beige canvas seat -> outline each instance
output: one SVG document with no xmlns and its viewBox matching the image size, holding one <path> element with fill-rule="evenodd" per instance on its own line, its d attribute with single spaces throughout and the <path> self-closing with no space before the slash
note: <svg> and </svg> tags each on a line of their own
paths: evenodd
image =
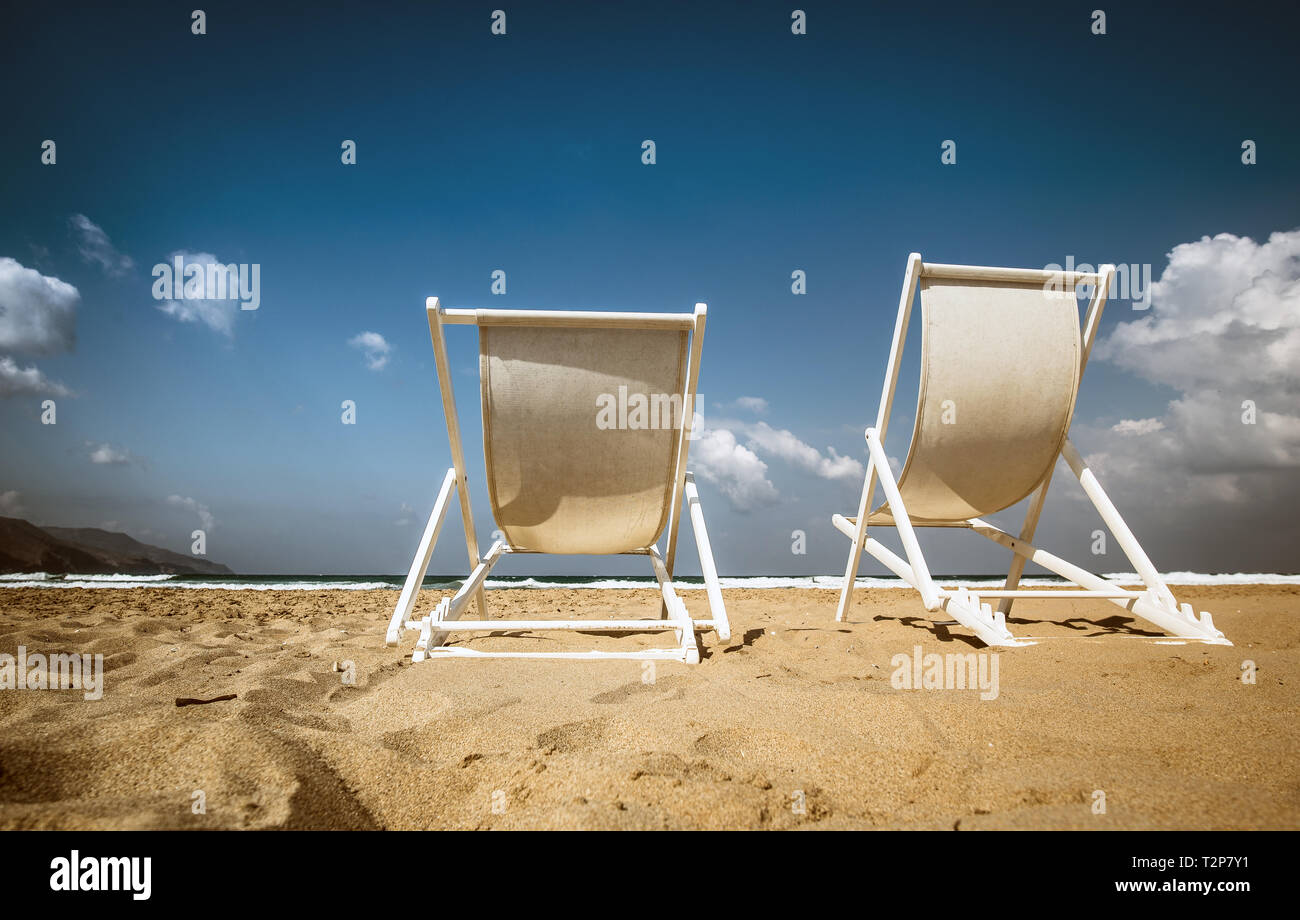
<svg viewBox="0 0 1300 920">
<path fill-rule="evenodd" d="M 672 394 L 686 391 L 688 330 L 656 329 L 484 326 L 480 331 L 480 371 L 489 493 L 493 514 L 509 544 L 522 550 L 553 554 L 620 553 L 645 549 L 656 541 L 666 525 L 673 490 L 681 407 L 679 399 L 674 419 L 646 418 L 647 427 L 613 432 L 597 425 L 597 401 L 608 394 L 617 403 L 620 386 L 630 395 Z M 650 421 L 669 423 L 649 428 Z"/>
<path fill-rule="evenodd" d="M 1113 265 L 1093 273 L 929 264 L 914 253 L 909 259 L 877 422 L 865 432 L 870 457 L 857 515 L 834 515 L 831 522 L 852 541 L 836 619 L 845 619 L 863 549 L 920 592 L 928 611 L 944 610 L 989 645 L 1020 645 L 1007 628 L 1005 618 L 1015 597 L 1061 598 L 1085 596 L 1104 598 L 1144 618 L 1175 636 L 1227 643 L 1206 612 L 1196 618 L 1188 604 L 1180 606 L 1068 437 L 1078 390 L 1114 274 Z M 1144 583 L 1146 591 L 1128 590 L 1031 545 L 1058 457 L 1063 456 Z M 1014 551 L 1014 558 L 1003 590 L 976 592 L 966 587 L 937 587 L 915 535 L 915 527 L 968 528 Z M 910 449 L 896 481 L 883 448 L 913 303 L 919 285 L 922 308 L 922 346 L 920 391 Z M 1032 591 L 1017 588 L 1027 559 L 1078 585 L 1081 590 Z M 983 519 L 1033 496 L 1020 537 L 1013 537 Z M 867 534 L 870 526 L 897 527 L 906 560 Z M 1076 292 L 1081 283 L 1093 289 L 1081 331 Z M 868 516 L 877 479 L 886 500 Z M 1000 599 L 996 612 L 984 598 Z"/>
<path fill-rule="evenodd" d="M 639 314 L 598 312 L 443 309 L 435 297 L 426 304 L 453 459 L 388 628 L 387 642 L 395 645 L 403 628 L 420 630 L 413 661 L 439 656 L 587 658 L 651 658 L 699 661 L 695 630 L 714 629 L 724 641 L 730 633 L 696 486 L 686 467 L 706 313 L 703 303 L 691 314 Z M 497 561 L 509 554 L 647 555 L 658 582 L 662 601 L 660 619 L 554 620 L 489 620 L 483 583 Z M 480 560 L 466 486 L 463 453 L 443 329 L 446 324 L 478 325 L 486 479 L 491 509 L 501 537 Z M 671 632 L 677 640 L 673 648 L 595 652 L 484 651 L 447 643 L 451 635 L 470 632 L 537 632 L 545 630 L 585 630 L 595 632 Z M 472 571 L 459 590 L 423 617 L 411 616 L 451 497 L 459 498 Z M 689 508 L 711 613 L 708 619 L 692 619 L 671 583 L 683 499 Z M 459 619 L 476 598 L 481 619 Z M 667 533 L 666 558 L 656 544 Z"/>
</svg>

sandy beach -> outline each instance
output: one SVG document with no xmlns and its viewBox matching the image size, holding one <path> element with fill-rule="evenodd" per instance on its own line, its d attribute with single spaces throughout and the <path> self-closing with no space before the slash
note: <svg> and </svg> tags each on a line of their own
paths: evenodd
<svg viewBox="0 0 1300 920">
<path fill-rule="evenodd" d="M 974 689 L 894 689 L 895 655 L 984 652 L 957 627 L 934 626 L 911 590 L 862 590 L 851 623 L 835 624 L 833 591 L 727 590 L 733 639 L 701 633 L 701 664 L 625 662 L 446 660 L 411 665 L 410 644 L 384 648 L 381 635 L 397 595 L 391 591 L 296 591 L 0 589 L 0 652 L 103 654 L 103 699 L 89 702 L 79 690 L 0 692 L 0 828 L 630 828 L 1235 829 L 1300 827 L 1300 774 L 1296 720 L 1300 671 L 1300 586 L 1175 588 L 1178 597 L 1212 613 L 1235 647 L 1183 644 L 1166 639 L 1103 601 L 1020 602 L 1010 619 L 1017 635 L 1041 638 L 1037 645 L 998 652 L 996 698 Z M 490 591 L 494 616 L 657 615 L 653 592 L 587 589 Z M 473 646 L 553 649 L 665 644 L 663 638 L 562 633 L 536 638 L 479 637 Z M 209 699 L 232 693 L 236 699 L 177 707 L 177 698 Z M 684 593 L 691 610 L 705 609 L 702 591 Z M 1247 659 L 1257 668 L 1253 685 L 1240 679 Z"/>
</svg>

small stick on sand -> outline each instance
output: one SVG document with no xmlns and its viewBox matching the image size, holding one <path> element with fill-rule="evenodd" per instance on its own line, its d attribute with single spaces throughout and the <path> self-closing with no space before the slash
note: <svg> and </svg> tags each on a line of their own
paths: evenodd
<svg viewBox="0 0 1300 920">
<path fill-rule="evenodd" d="M 181 698 L 176 698 L 175 705 L 178 707 L 193 705 L 200 705 L 225 701 L 237 699 L 237 694 L 232 693 L 215 697 L 211 699 Z"/>
</svg>

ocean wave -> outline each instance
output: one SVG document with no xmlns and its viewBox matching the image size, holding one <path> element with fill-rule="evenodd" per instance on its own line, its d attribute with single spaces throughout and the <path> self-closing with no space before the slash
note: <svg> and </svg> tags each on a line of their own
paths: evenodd
<svg viewBox="0 0 1300 920">
<path fill-rule="evenodd" d="M 586 580 L 551 581 L 544 576 L 504 579 L 487 579 L 484 585 L 486 589 L 605 589 L 609 590 L 622 589 L 640 589 L 655 585 L 654 579 L 648 576 L 635 578 L 625 577 L 594 578 Z M 674 582 L 675 586 L 684 587 L 678 582 Z"/>
<path fill-rule="evenodd" d="M 323 590 L 334 590 L 353 591 L 390 589 L 395 587 L 392 583 L 377 581 L 334 582 L 295 581 L 289 582 L 254 583 L 176 583 L 163 586 L 190 589 L 221 590 L 290 591 Z"/>
<path fill-rule="evenodd" d="M 1210 574 L 1190 572 L 1174 572 L 1161 574 L 1167 584 L 1176 585 L 1287 585 L 1300 584 L 1300 575 L 1287 575 L 1271 573 L 1254 573 Z M 1103 576 L 1123 584 L 1142 584 L 1140 576 L 1134 573 L 1114 573 Z"/>
<path fill-rule="evenodd" d="M 0 588 L 66 588 L 111 589 L 152 588 L 200 590 L 265 591 L 375 590 L 393 588 L 392 583 L 379 581 L 333 582 L 307 581 L 258 583 L 233 581 L 215 583 L 178 580 L 172 581 L 161 581 L 89 580 L 83 577 L 69 576 L 63 580 L 43 581 L 4 581 Z M 177 576 L 164 576 L 169 579 Z"/>
<path fill-rule="evenodd" d="M 173 574 L 133 575 L 124 574 L 69 574 L 62 576 L 65 581 L 94 582 L 116 582 L 137 583 L 158 582 L 178 578 Z"/>
<path fill-rule="evenodd" d="M 288 576 L 78 575 L 61 576 L 39 573 L 0 574 L 0 589 L 37 587 L 48 588 L 124 589 L 137 588 L 250 591 L 399 590 L 404 580 L 396 575 L 379 581 L 376 576 Z M 657 586 L 651 576 L 626 577 L 524 576 L 486 580 L 486 589 L 530 589 L 641 590 Z M 723 589 L 791 589 L 839 591 L 843 577 L 835 575 L 809 576 L 720 576 L 719 583 Z M 1191 572 L 1173 572 L 1162 575 L 1168 584 L 1199 586 L 1228 585 L 1300 585 L 1300 576 L 1269 573 L 1208 574 Z M 1001 588 L 1006 576 L 935 576 L 935 583 L 941 587 Z M 898 578 L 865 576 L 855 579 L 855 588 L 886 590 L 907 589 L 911 587 Z M 461 582 L 458 578 L 431 575 L 423 586 L 426 591 L 454 592 Z M 1022 588 L 1064 586 L 1060 578 L 1026 577 L 1019 582 Z M 703 590 L 706 586 L 698 575 L 673 580 L 677 591 Z M 1141 580 L 1135 573 L 1111 573 L 1103 576 L 1125 586 L 1141 585 Z"/>
</svg>

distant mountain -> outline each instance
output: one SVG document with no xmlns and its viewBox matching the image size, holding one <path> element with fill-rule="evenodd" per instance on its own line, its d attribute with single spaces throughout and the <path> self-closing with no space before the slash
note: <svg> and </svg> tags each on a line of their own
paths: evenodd
<svg viewBox="0 0 1300 920">
<path fill-rule="evenodd" d="M 48 572 L 52 574 L 173 574 L 228 575 L 235 574 L 226 566 L 140 542 L 125 534 L 90 528 L 38 527 L 22 519 L 0 517 L 0 572 Z"/>
<path fill-rule="evenodd" d="M 79 572 L 88 574 L 106 573 L 104 560 L 92 552 L 61 541 L 23 519 L 0 517 L 0 572 L 28 572 L 45 571 L 53 573 Z"/>
</svg>

